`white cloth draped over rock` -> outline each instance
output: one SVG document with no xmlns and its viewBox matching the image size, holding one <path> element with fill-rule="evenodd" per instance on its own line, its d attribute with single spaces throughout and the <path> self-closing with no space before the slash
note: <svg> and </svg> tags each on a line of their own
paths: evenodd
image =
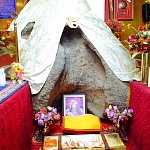
<svg viewBox="0 0 150 150">
<path fill-rule="evenodd" d="M 92 13 L 88 4 L 85 0 L 30 0 L 25 6 L 18 16 L 17 20 L 18 38 L 18 43 L 20 58 L 20 63 L 23 65 L 25 73 L 24 76 L 26 80 L 28 80 L 31 88 L 32 94 L 36 94 L 40 91 L 44 84 L 49 74 L 54 63 L 61 36 L 64 28 L 67 23 L 68 19 L 73 19 L 73 26 L 74 28 L 74 23 L 78 23 L 76 25 L 80 27 L 84 34 L 88 37 L 89 41 L 93 44 L 97 51 L 96 50 L 97 55 L 101 55 L 111 69 L 120 80 L 125 81 L 140 80 L 141 78 L 139 71 L 136 67 L 136 63 L 134 59 L 131 58 L 130 54 L 115 36 L 111 32 L 109 28 L 99 17 Z M 21 32 L 29 22 L 35 22 L 34 27 L 28 39 L 23 39 L 21 36 Z M 8 30 L 14 30 L 13 22 Z"/>
</svg>

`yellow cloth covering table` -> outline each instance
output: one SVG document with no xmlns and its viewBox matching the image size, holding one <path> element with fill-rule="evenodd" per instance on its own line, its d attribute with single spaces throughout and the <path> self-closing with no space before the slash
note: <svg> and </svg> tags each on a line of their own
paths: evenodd
<svg viewBox="0 0 150 150">
<path fill-rule="evenodd" d="M 99 117 L 95 116 L 91 114 L 84 114 L 84 115 L 73 117 L 75 116 L 63 116 L 62 119 L 62 130 L 65 132 L 71 132 L 75 131 L 80 132 L 93 132 L 97 131 L 98 132 L 102 131 L 102 125 Z"/>
</svg>

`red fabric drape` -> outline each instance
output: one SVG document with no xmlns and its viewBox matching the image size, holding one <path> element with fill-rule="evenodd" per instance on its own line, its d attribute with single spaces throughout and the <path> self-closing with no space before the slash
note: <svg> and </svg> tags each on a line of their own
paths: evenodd
<svg viewBox="0 0 150 150">
<path fill-rule="evenodd" d="M 29 84 L 26 84 L 25 86 L 20 89 L 11 96 L 6 100 L 2 103 L 0 105 L 0 150 L 30 150 L 31 142 L 31 138 L 34 127 L 34 123 L 33 125 L 34 120 L 34 116 L 32 104 L 31 99 L 30 89 Z"/>
<path fill-rule="evenodd" d="M 107 22 L 108 20 L 109 18 L 110 20 L 110 0 L 105 0 L 104 7 L 104 21 Z"/>
<path fill-rule="evenodd" d="M 134 81 L 130 83 L 130 103 L 129 107 L 133 109 L 133 115 L 132 119 L 130 123 L 127 127 L 129 142 L 130 146 L 131 145 L 135 147 L 131 150 L 150 150 L 150 112 L 150 88 L 147 87 L 147 84 L 141 84 L 143 83 L 136 81 Z"/>
</svg>

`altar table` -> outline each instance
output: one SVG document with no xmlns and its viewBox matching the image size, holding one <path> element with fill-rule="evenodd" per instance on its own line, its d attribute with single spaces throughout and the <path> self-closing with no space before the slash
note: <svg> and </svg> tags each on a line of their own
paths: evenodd
<svg viewBox="0 0 150 150">
<path fill-rule="evenodd" d="M 26 83 L 24 83 L 7 95 L 5 99 L 4 97 L 2 98 L 0 97 L 2 101 L 0 101 L 1 102 L 0 105 L 0 150 L 30 150 L 31 140 L 31 138 L 33 130 L 34 114 L 32 105 L 30 89 L 29 85 L 27 81 L 24 82 Z"/>
<path fill-rule="evenodd" d="M 130 100 L 129 107 L 133 109 L 133 117 L 128 120 L 126 124 L 125 128 L 127 132 L 127 136 L 129 140 L 129 142 L 127 143 L 125 143 L 127 150 L 150 150 L 150 89 L 147 85 L 137 81 L 132 81 L 130 84 Z M 40 146 L 33 146 L 32 144 L 32 150 L 39 150 Z"/>
</svg>

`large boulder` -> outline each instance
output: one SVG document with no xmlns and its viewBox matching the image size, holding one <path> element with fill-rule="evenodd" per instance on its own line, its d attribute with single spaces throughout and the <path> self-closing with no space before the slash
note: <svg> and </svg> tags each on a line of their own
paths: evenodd
<svg viewBox="0 0 150 150">
<path fill-rule="evenodd" d="M 107 104 L 112 104 L 117 105 L 121 108 L 127 107 L 128 103 L 129 82 L 124 82 L 118 79 L 102 57 L 96 55 L 94 46 L 93 46 L 81 31 L 79 27 L 75 29 L 72 29 L 66 26 L 63 31 L 55 62 L 47 79 L 44 86 L 38 94 L 32 96 L 33 100 L 33 104 L 35 112 L 48 105 L 56 106 L 61 114 L 62 108 L 62 94 L 67 93 L 76 93 L 85 92 L 87 96 L 87 105 L 88 111 L 100 117 L 103 117 L 104 110 Z M 102 42 L 107 42 L 105 41 L 99 41 Z"/>
</svg>

